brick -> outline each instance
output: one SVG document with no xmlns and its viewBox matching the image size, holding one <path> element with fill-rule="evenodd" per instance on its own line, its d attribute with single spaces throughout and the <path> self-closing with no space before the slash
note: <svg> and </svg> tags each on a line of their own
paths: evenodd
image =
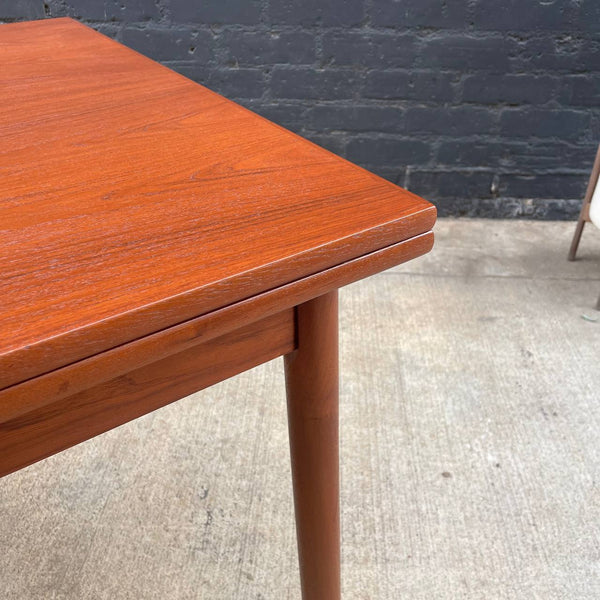
<svg viewBox="0 0 600 600">
<path fill-rule="evenodd" d="M 272 121 L 296 132 L 300 132 L 304 126 L 305 122 L 306 106 L 299 104 L 288 104 L 280 102 L 276 104 L 262 104 L 255 109 L 259 114 Z"/>
<path fill-rule="evenodd" d="M 22 20 L 43 18 L 45 15 L 44 4 L 43 0 L 5 0 L 0 5 L 0 20 Z"/>
<path fill-rule="evenodd" d="M 591 69 L 595 65 L 598 69 L 600 65 L 600 44 L 597 44 L 595 50 L 591 43 L 586 43 L 582 40 L 569 36 L 565 39 L 558 39 L 563 36 L 550 35 L 543 37 L 537 37 L 520 42 L 518 51 L 511 60 L 511 70 L 516 71 L 522 71 L 529 72 L 537 70 L 556 71 L 566 70 L 575 71 Z"/>
<path fill-rule="evenodd" d="M 306 124 L 310 129 L 319 130 L 336 130 L 362 132 L 374 131 L 381 132 L 401 132 L 404 128 L 403 110 L 395 107 L 347 106 L 324 105 L 311 108 L 306 115 Z"/>
<path fill-rule="evenodd" d="M 600 112 L 596 110 L 594 111 L 590 111 L 590 134 L 585 141 L 588 141 L 592 140 L 596 141 L 600 139 Z"/>
<path fill-rule="evenodd" d="M 569 220 L 577 220 L 581 207 L 581 198 L 567 199 L 545 199 L 533 199 L 528 201 L 527 206 L 530 209 L 526 215 L 531 218 L 549 220 L 558 220 L 562 219 Z"/>
<path fill-rule="evenodd" d="M 181 64 L 175 63 L 170 67 L 187 77 L 228 98 L 254 99 L 262 96 L 265 89 L 265 80 L 264 73 L 259 69 L 215 69 L 209 68 L 202 64 L 187 63 Z"/>
<path fill-rule="evenodd" d="M 344 0 L 344 2 L 322 2 L 322 0 L 306 0 L 299 2 L 292 0 L 270 0 L 268 13 L 270 22 L 274 24 L 313 26 L 320 24 L 327 26 L 355 26 L 361 24 L 364 18 L 363 0 Z"/>
<path fill-rule="evenodd" d="M 132 27 L 128 27 L 123 30 L 122 37 L 122 42 L 137 51 L 155 60 L 161 61 L 193 59 L 204 62 L 210 60 L 212 53 L 211 49 L 213 45 L 211 33 L 205 31 L 193 32 L 191 30 L 147 28 L 141 29 Z"/>
<path fill-rule="evenodd" d="M 491 188 L 495 173 L 491 171 L 442 171 L 437 170 L 411 170 L 408 179 L 408 189 L 413 192 L 435 202 L 438 198 L 488 198 L 492 196 Z"/>
<path fill-rule="evenodd" d="M 146 21 L 152 19 L 159 19 L 160 13 L 157 4 L 154 0 L 107 0 L 105 3 L 105 15 L 103 20 L 114 20 L 132 22 Z M 88 6 L 94 2 L 87 2 Z"/>
<path fill-rule="evenodd" d="M 501 202 L 495 198 L 469 198 L 465 196 L 448 198 L 435 199 L 435 203 L 437 211 L 438 217 L 490 217 L 498 214 L 503 216 L 498 218 L 508 218 L 514 216 L 506 212 L 507 206 L 507 202 Z M 515 205 L 518 201 L 514 200 Z"/>
<path fill-rule="evenodd" d="M 224 24 L 238 24 L 251 25 L 260 23 L 261 4 L 259 0 L 203 0 L 199 1 L 181 0 L 171 0 L 171 17 L 174 22 L 181 23 Z"/>
<path fill-rule="evenodd" d="M 90 0 L 68 0 L 68 2 L 59 0 L 47 0 L 49 16 L 55 17 L 69 16 L 80 20 L 105 21 L 106 17 L 105 6 L 105 2 L 94 2 Z"/>
<path fill-rule="evenodd" d="M 339 70 L 327 69 L 319 70 L 304 68 L 291 68 L 275 67 L 272 74 L 271 83 L 271 91 L 273 96 L 277 98 L 298 99 L 343 99 L 352 97 L 357 86 L 357 74 L 350 70 Z"/>
<path fill-rule="evenodd" d="M 549 76 L 514 75 L 496 75 L 484 73 L 480 73 L 466 77 L 464 82 L 463 93 L 463 101 L 487 104 L 505 103 L 518 105 L 523 104 L 544 104 L 554 99 L 559 88 L 560 79 Z"/>
<path fill-rule="evenodd" d="M 440 107 L 432 108 L 419 107 L 406 110 L 406 131 L 411 133 L 449 135 L 462 135 L 489 134 L 495 125 L 495 113 L 489 110 L 481 108 L 458 107 L 454 108 L 444 108 Z"/>
<path fill-rule="evenodd" d="M 564 90 L 561 98 L 564 104 L 568 104 L 574 106 L 585 106 L 596 107 L 600 106 L 600 73 L 594 74 L 580 75 L 569 77 L 563 79 Z"/>
<path fill-rule="evenodd" d="M 113 39 L 117 39 L 120 32 L 120 28 L 118 24 L 114 22 L 108 23 L 97 23 L 89 24 L 97 31 Z"/>
<path fill-rule="evenodd" d="M 468 198 L 457 196 L 458 197 L 446 198 L 436 200 L 436 206 L 439 217 L 453 216 L 475 218 L 499 216 L 496 218 L 514 218 L 520 215 L 521 207 L 521 201 L 516 199 L 484 198 Z"/>
<path fill-rule="evenodd" d="M 363 0 L 343 0 L 343 2 L 338 2 L 330 1 L 324 2 L 321 0 L 317 3 L 320 9 L 321 25 L 334 27 L 351 26 L 357 26 L 363 24 L 365 17 Z M 294 4 L 302 6 L 303 2 L 292 1 Z"/>
<path fill-rule="evenodd" d="M 506 72 L 509 68 L 511 55 L 516 51 L 518 46 L 516 42 L 503 36 L 476 36 L 461 34 L 446 34 L 431 38 L 425 41 L 419 53 L 418 65 L 430 68 L 453 69 L 462 71 L 471 70 L 484 70 L 496 72 Z"/>
<path fill-rule="evenodd" d="M 371 62 L 369 58 L 372 52 L 372 37 L 362 32 L 343 31 L 341 32 L 335 31 L 333 32 L 324 32 L 322 40 L 323 63 L 329 65 L 337 65 L 358 67 L 367 65 Z"/>
<path fill-rule="evenodd" d="M 533 172 L 537 170 L 568 169 L 582 169 L 590 172 L 597 147 L 595 144 L 574 145 L 566 142 L 547 140 L 542 142 L 524 141 L 513 141 L 509 139 L 497 140 L 470 140 L 460 139 L 440 142 L 437 153 L 436 162 L 443 166 L 486 167 L 491 167 L 518 172 Z"/>
<path fill-rule="evenodd" d="M 593 33 L 598 33 L 598 29 L 600 22 L 600 3 L 596 0 L 583 0 L 580 5 L 579 9 L 579 13 L 577 17 L 577 25 L 581 30 Z"/>
<path fill-rule="evenodd" d="M 358 137 L 350 140 L 347 147 L 346 156 L 349 160 L 365 165 L 402 166 L 415 165 L 427 163 L 431 155 L 430 145 L 422 141 L 404 138 L 393 139 L 377 137 L 370 137 L 366 138 Z"/>
<path fill-rule="evenodd" d="M 454 92 L 453 85 L 454 75 L 432 71 L 373 71 L 367 74 L 363 93 L 366 98 L 407 100 L 420 100 L 436 102 L 448 102 L 454 100 Z"/>
<path fill-rule="evenodd" d="M 577 59 L 572 68 L 573 71 L 588 71 L 597 73 L 600 72 L 600 40 L 587 39 L 582 41 L 577 55 Z"/>
<path fill-rule="evenodd" d="M 167 62 L 169 68 L 200 84 L 205 85 L 210 73 L 211 69 L 205 65 L 200 63 L 195 63 L 191 61 L 186 61 L 184 62 Z"/>
<path fill-rule="evenodd" d="M 374 25 L 384 27 L 407 27 L 458 28 L 467 25 L 467 17 L 468 3 L 463 0 L 448 0 L 444 2 L 440 0 L 377 0 L 373 5 L 371 11 L 371 21 Z"/>
<path fill-rule="evenodd" d="M 306 32 L 253 32 L 235 30 L 224 32 L 222 39 L 225 57 L 228 62 L 243 65 L 297 64 L 313 63 L 315 59 L 315 39 L 314 34 Z"/>
<path fill-rule="evenodd" d="M 369 171 L 395 184 L 403 187 L 404 182 L 406 173 L 406 168 L 400 166 L 390 167 L 374 165 L 369 166 Z"/>
<path fill-rule="evenodd" d="M 496 199 L 487 199 L 460 197 L 436 199 L 435 202 L 438 217 L 483 217 L 501 214 L 499 203 Z M 507 218 L 513 215 L 502 214 L 504 218 Z"/>
<path fill-rule="evenodd" d="M 584 196 L 589 176 L 589 172 L 583 172 L 579 174 L 567 173 L 537 174 L 527 175 L 513 174 L 501 175 L 499 190 L 502 196 L 518 198 L 526 198 L 543 197 L 551 189 L 553 197 L 568 199 L 580 199 Z"/>
<path fill-rule="evenodd" d="M 258 98 L 262 96 L 266 87 L 264 74 L 261 70 L 255 69 L 220 69 L 211 71 L 205 84 L 210 88 L 227 97 L 236 98 Z"/>
<path fill-rule="evenodd" d="M 488 218 L 522 218 L 546 220 L 569 219 L 576 219 L 581 207 L 581 200 L 543 199 L 489 198 L 472 198 L 468 199 L 459 196 L 452 198 L 442 199 L 436 202 L 439 217 L 452 216 L 481 217 Z"/>
<path fill-rule="evenodd" d="M 524 3 L 520 0 L 503 0 L 499 2 L 491 2 L 487 0 L 478 0 L 474 9 L 473 21 L 476 29 L 481 29 L 505 31 L 535 31 L 554 30 L 567 31 L 573 28 L 573 21 L 576 16 L 575 3 L 567 1 L 543 2 L 536 1 Z"/>
<path fill-rule="evenodd" d="M 323 52 L 323 60 L 325 64 L 351 66 L 369 66 L 373 67 L 384 65 L 388 68 L 408 67 L 412 66 L 415 56 L 417 37 L 413 34 L 397 34 L 393 35 L 367 34 L 360 32 L 345 31 L 341 32 L 324 32 L 322 44 Z"/>
<path fill-rule="evenodd" d="M 470 140 L 464 140 L 460 140 L 442 141 L 438 148 L 436 162 L 443 166 L 451 166 L 458 165 L 466 167 L 491 167 L 497 165 L 501 159 L 502 145 L 496 141 Z"/>
<path fill-rule="evenodd" d="M 582 169 L 589 173 L 591 170 L 598 143 L 573 144 L 563 141 L 546 140 L 537 142 L 528 140 L 523 142 L 513 141 L 509 139 L 502 142 L 500 150 L 499 164 L 505 168 L 511 168 L 517 171 L 553 170 L 558 169 Z"/>
<path fill-rule="evenodd" d="M 590 126 L 590 114 L 582 111 L 567 110 L 533 109 L 505 109 L 502 113 L 500 119 L 500 134 L 509 137 L 555 137 L 566 140 L 574 140 L 584 137 Z"/>
<path fill-rule="evenodd" d="M 311 132 L 306 135 L 307 139 L 328 150 L 338 155 L 345 155 L 346 149 L 347 139 L 345 136 L 337 134 L 320 134 Z"/>
</svg>

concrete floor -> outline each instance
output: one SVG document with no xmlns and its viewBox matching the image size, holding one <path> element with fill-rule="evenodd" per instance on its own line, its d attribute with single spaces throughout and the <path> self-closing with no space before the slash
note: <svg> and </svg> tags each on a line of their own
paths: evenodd
<svg viewBox="0 0 600 600">
<path fill-rule="evenodd" d="M 341 291 L 341 387 L 343 578 L 345 599 L 600 599 L 600 314 L 593 309 L 600 290 L 600 231 L 585 230 L 578 263 L 565 261 L 574 223 L 508 222 L 447 220 L 439 222 L 434 253 Z M 299 599 L 282 370 L 279 359 L 0 480 L 0 597 L 4 599 Z"/>
</svg>

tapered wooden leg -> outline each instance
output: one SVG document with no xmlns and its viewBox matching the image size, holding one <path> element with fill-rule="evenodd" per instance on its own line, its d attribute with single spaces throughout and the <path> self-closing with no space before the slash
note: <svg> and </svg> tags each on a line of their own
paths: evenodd
<svg viewBox="0 0 600 600">
<path fill-rule="evenodd" d="M 336 290 L 297 307 L 298 350 L 285 356 L 285 364 L 289 429 L 298 549 L 303 600 L 338 600 L 340 596 L 339 454 L 338 445 L 338 298 Z"/>
</svg>

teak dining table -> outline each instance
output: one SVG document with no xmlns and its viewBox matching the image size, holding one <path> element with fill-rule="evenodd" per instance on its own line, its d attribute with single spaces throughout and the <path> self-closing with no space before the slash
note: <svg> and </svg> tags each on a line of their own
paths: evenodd
<svg viewBox="0 0 600 600">
<path fill-rule="evenodd" d="M 331 153 L 69 18 L 0 25 L 0 475 L 5 475 L 271 359 L 284 355 L 293 484 L 302 592 L 304 600 L 334 600 L 340 597 L 337 290 L 342 286 L 426 253 L 432 248 L 436 210 L 430 203 Z"/>
</svg>

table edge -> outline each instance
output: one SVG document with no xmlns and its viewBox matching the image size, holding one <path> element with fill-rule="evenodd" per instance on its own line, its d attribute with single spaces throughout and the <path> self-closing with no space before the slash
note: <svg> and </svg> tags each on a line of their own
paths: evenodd
<svg viewBox="0 0 600 600">
<path fill-rule="evenodd" d="M 308 276 L 176 325 L 104 351 L 26 380 L 18 382 L 0 390 L 0 424 L 44 405 L 126 373 L 132 370 L 208 341 L 283 310 L 288 309 L 316 297 L 427 253 L 432 248 L 434 239 L 433 230 Z"/>
</svg>

